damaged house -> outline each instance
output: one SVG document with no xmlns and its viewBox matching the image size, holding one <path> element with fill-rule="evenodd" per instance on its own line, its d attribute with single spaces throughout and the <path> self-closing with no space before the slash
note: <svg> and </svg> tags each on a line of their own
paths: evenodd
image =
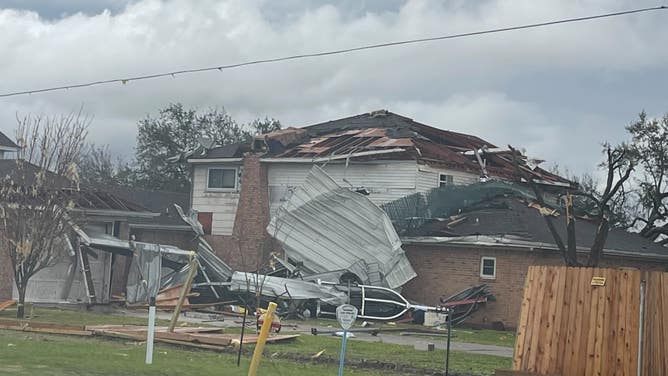
<svg viewBox="0 0 668 376">
<path fill-rule="evenodd" d="M 267 270 L 266 260 L 275 260 L 293 268 L 308 270 L 310 276 L 337 270 L 349 272 L 334 274 L 336 279 L 399 289 L 410 300 L 438 306 L 446 298 L 470 286 L 486 284 L 497 301 L 488 303 L 469 319 L 474 323 L 510 327 L 516 326 L 527 265 L 563 263 L 541 216 L 560 215 L 559 208 L 539 208 L 529 195 L 503 192 L 475 194 L 476 187 L 497 184 L 522 185 L 511 150 L 499 147 L 478 137 L 434 128 L 390 112 L 382 110 L 299 128 L 289 128 L 258 136 L 251 143 L 199 148 L 187 157 L 192 169 L 191 205 L 208 241 L 218 256 L 237 271 Z M 665 269 L 666 250 L 631 233 L 611 230 L 602 265 Z M 547 193 L 577 188 L 575 183 L 537 167 L 542 161 L 521 157 L 519 168 Z M 582 252 L 591 243 L 596 225 L 583 218 L 577 226 L 577 240 Z M 362 196 L 384 212 L 367 217 L 364 210 L 356 210 L 356 202 Z"/>
<path fill-rule="evenodd" d="M 375 204 L 380 205 L 413 194 L 448 185 L 465 185 L 487 179 L 505 179 L 513 177 L 513 168 L 508 150 L 497 148 L 491 143 L 474 136 L 434 128 L 384 110 L 373 112 L 300 128 L 289 128 L 256 137 L 253 143 L 228 145 L 209 148 L 202 147 L 187 158 L 192 170 L 191 208 L 197 211 L 208 240 L 220 257 L 236 269 L 249 271 L 257 270 L 273 250 L 279 249 L 267 227 L 279 209 L 306 180 L 313 166 L 319 166 L 338 185 L 365 196 Z M 571 186 L 569 181 L 536 167 L 530 171 L 536 182 L 544 185 Z"/>
<path fill-rule="evenodd" d="M 78 186 L 65 178 L 52 173 L 46 173 L 47 178 L 66 196 L 74 201 L 68 213 L 75 223 L 71 237 L 63 246 L 61 256 L 55 265 L 42 270 L 30 279 L 26 293 L 26 301 L 53 303 L 106 303 L 112 300 L 113 296 L 124 295 L 132 257 L 128 242 L 131 239 L 176 245 L 189 250 L 194 243 L 192 229 L 171 207 L 174 203 L 186 205 L 188 196 L 165 192 L 153 192 L 121 187 Z M 5 251 L 0 253 L 0 300 L 17 299 L 17 291 L 13 279 L 12 266 Z M 3 159 L 0 163 L 0 177 L 11 179 L 17 172 L 17 160 Z M 30 184 L 30 176 L 37 176 L 39 170 L 36 166 L 23 162 L 27 178 L 24 184 Z"/>
</svg>

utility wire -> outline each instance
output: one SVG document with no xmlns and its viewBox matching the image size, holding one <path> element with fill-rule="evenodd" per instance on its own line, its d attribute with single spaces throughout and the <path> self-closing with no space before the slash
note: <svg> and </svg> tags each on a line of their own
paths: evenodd
<svg viewBox="0 0 668 376">
<path fill-rule="evenodd" d="M 144 80 L 186 74 L 236 68 L 246 66 L 309 58 L 349 53 L 359 51 L 395 46 L 421 43 L 466 37 L 511 31 L 584 21 L 621 16 L 626 15 L 668 9 L 667 5 L 635 9 L 589 16 L 556 20 L 552 21 L 478 31 L 440 36 L 415 39 L 360 46 L 351 48 L 328 51 L 249 61 L 241 63 L 209 67 L 179 70 L 175 71 L 113 79 L 93 81 L 84 83 L 12 92 L 0 94 L 0 98 L 22 95 L 94 86 L 115 83 L 126 84 L 131 81 Z"/>
</svg>

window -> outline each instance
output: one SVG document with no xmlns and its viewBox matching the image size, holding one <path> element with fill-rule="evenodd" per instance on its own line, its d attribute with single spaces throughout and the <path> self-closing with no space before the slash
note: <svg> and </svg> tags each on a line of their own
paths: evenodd
<svg viewBox="0 0 668 376">
<path fill-rule="evenodd" d="M 496 259 L 493 257 L 482 257 L 480 267 L 480 277 L 487 279 L 495 279 L 496 275 Z"/>
<path fill-rule="evenodd" d="M 443 187 L 448 185 L 452 185 L 453 183 L 453 176 L 451 175 L 441 173 L 440 175 L 439 173 L 439 187 Z"/>
<path fill-rule="evenodd" d="M 211 190 L 232 190 L 236 189 L 237 177 L 237 168 L 209 168 L 208 171 L 208 179 L 207 188 Z"/>
</svg>

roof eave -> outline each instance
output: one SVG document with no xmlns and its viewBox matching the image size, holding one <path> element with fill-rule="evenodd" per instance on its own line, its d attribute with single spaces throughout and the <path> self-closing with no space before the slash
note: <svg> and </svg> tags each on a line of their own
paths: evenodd
<svg viewBox="0 0 668 376">
<path fill-rule="evenodd" d="M 473 246 L 498 247 L 533 250 L 537 249 L 550 250 L 560 250 L 555 244 L 539 242 L 525 241 L 498 236 L 470 235 L 472 236 L 450 237 L 420 236 L 421 237 L 401 237 L 402 244 L 439 245 L 452 245 Z M 605 248 L 603 254 L 627 257 L 646 258 L 662 260 L 668 260 L 668 254 L 661 254 L 642 252 L 627 251 Z M 582 253 L 587 253 L 591 249 L 584 247 L 577 247 L 577 252 Z"/>
</svg>

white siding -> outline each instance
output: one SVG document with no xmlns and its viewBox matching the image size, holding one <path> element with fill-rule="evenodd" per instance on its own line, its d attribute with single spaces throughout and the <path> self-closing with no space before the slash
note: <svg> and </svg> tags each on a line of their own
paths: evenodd
<svg viewBox="0 0 668 376">
<path fill-rule="evenodd" d="M 323 169 L 341 186 L 367 189 L 371 193 L 368 197 L 373 203 L 382 204 L 416 192 L 416 181 L 417 165 L 415 161 L 383 161 L 385 162 L 351 163 L 346 167 L 344 163 L 329 163 Z M 268 167 L 268 181 L 270 201 L 270 208 L 272 215 L 293 190 L 304 182 L 313 164 L 303 163 L 270 163 Z"/>
<path fill-rule="evenodd" d="M 227 192 L 223 192 L 207 191 L 207 174 L 208 168 L 239 168 L 239 165 L 225 164 L 208 164 L 194 166 L 193 179 L 192 206 L 195 210 L 202 212 L 212 212 L 212 234 L 217 235 L 230 235 L 232 234 L 239 198 L 239 191 Z M 239 183 L 236 187 L 240 188 Z"/>
<path fill-rule="evenodd" d="M 79 263 L 76 258 L 65 257 L 56 264 L 48 268 L 41 270 L 30 279 L 26 292 L 26 301 L 42 303 L 56 303 L 63 302 L 61 295 L 67 280 L 68 270 L 73 263 Z M 96 295 L 99 302 L 108 302 L 109 298 L 109 290 L 110 276 L 109 272 L 111 263 L 111 253 L 97 250 L 96 249 L 97 259 L 89 255 L 90 268 Z M 68 297 L 65 301 L 70 302 L 87 302 L 88 300 L 80 265 L 77 265 L 74 273 L 74 277 Z M 13 299 L 18 300 L 18 292 L 14 283 L 13 286 Z"/>
<path fill-rule="evenodd" d="M 473 174 L 457 171 L 444 169 L 440 169 L 429 166 L 419 165 L 418 168 L 416 182 L 418 192 L 425 192 L 430 190 L 439 186 L 439 173 L 447 174 L 453 176 L 453 183 L 456 185 L 468 185 L 479 181 L 479 176 Z"/>
</svg>

